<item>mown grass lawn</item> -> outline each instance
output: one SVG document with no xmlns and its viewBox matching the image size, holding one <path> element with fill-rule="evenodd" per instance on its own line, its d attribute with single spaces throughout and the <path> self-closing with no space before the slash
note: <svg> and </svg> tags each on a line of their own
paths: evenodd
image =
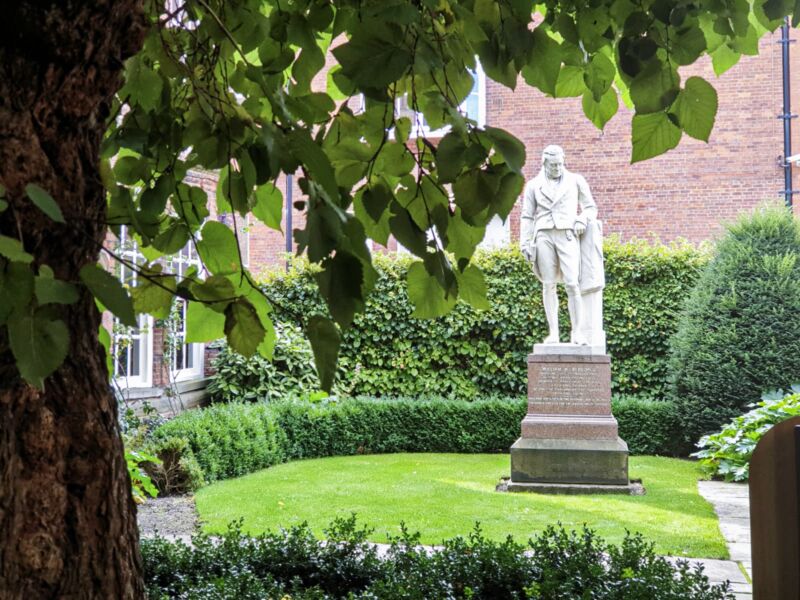
<svg viewBox="0 0 800 600">
<path fill-rule="evenodd" d="M 503 539 L 510 534 L 522 541 L 556 521 L 576 530 L 586 523 L 608 541 L 620 542 L 627 530 L 640 532 L 654 543 L 658 554 L 723 559 L 729 557 L 712 508 L 696 491 L 700 471 L 693 462 L 657 457 L 630 457 L 630 477 L 642 479 L 648 493 L 644 496 L 561 496 L 494 492 L 496 482 L 509 472 L 509 455 L 396 454 L 327 458 L 292 462 L 202 488 L 196 495 L 197 507 L 206 532 L 223 532 L 231 521 L 242 518 L 244 530 L 251 534 L 307 522 L 318 535 L 335 518 L 357 513 L 359 522 L 374 528 L 371 540 L 386 543 L 388 534 L 398 534 L 401 521 L 412 531 L 420 531 L 422 543 L 436 544 L 452 536 L 469 534 L 477 520 L 487 538 Z"/>
</svg>

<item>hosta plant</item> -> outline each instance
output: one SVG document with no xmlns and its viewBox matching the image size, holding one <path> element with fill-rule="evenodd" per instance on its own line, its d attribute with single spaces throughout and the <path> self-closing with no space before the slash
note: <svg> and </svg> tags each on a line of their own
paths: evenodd
<svg viewBox="0 0 800 600">
<path fill-rule="evenodd" d="M 792 417 L 800 416 L 800 386 L 793 386 L 791 393 L 773 391 L 764 395 L 761 401 L 753 405 L 754 409 L 725 425 L 720 432 L 702 437 L 698 444 L 701 450 L 691 455 L 700 459 L 701 464 L 706 472 L 712 476 L 722 478 L 726 481 L 748 481 L 750 459 L 758 442 L 773 426 Z"/>
</svg>

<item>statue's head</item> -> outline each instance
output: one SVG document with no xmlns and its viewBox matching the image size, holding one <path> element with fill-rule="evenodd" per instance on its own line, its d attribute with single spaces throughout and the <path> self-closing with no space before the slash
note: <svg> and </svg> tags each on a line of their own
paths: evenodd
<svg viewBox="0 0 800 600">
<path fill-rule="evenodd" d="M 548 178 L 552 179 L 556 179 L 562 176 L 564 168 L 564 151 L 559 145 L 549 145 L 542 151 L 542 161 L 543 167 Z"/>
</svg>

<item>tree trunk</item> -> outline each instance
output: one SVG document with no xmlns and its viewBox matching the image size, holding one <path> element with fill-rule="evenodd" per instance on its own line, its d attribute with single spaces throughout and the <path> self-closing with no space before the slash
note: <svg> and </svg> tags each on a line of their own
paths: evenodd
<svg viewBox="0 0 800 600">
<path fill-rule="evenodd" d="M 0 597 L 4 600 L 51 598 L 144 598 L 136 519 L 117 421 L 117 405 L 110 391 L 103 350 L 97 339 L 100 316 L 89 293 L 83 288 L 78 302 L 58 309 L 70 332 L 69 354 L 61 367 L 47 379 L 42 392 L 20 380 L 10 351 L 5 327 L 0 327 Z M 141 47 L 145 26 L 141 0 L 24 0 L 7 5 L 0 22 L 0 183 L 6 186 L 10 207 L 0 215 L 0 234 L 22 239 L 26 250 L 35 256 L 34 267 L 49 265 L 59 279 L 77 282 L 80 267 L 96 262 L 105 234 L 105 196 L 99 174 L 99 147 L 109 114 L 111 96 L 122 84 L 123 61 Z M 24 196 L 27 183 L 38 183 L 56 199 L 68 223 L 62 226 L 50 220 Z"/>
</svg>

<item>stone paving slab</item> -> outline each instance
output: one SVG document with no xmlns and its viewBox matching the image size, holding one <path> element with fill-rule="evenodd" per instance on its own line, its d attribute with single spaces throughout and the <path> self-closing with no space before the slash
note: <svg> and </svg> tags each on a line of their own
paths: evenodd
<svg viewBox="0 0 800 600">
<path fill-rule="evenodd" d="M 699 493 L 712 504 L 719 520 L 719 527 L 729 549 L 731 561 L 718 561 L 735 565 L 740 574 L 735 576 L 731 574 L 718 580 L 715 572 L 708 571 L 709 578 L 714 581 L 731 580 L 737 600 L 752 600 L 752 563 L 749 509 L 749 489 L 747 484 L 728 483 L 713 481 L 699 481 L 698 486 Z M 701 561 L 706 565 L 713 561 Z"/>
</svg>

